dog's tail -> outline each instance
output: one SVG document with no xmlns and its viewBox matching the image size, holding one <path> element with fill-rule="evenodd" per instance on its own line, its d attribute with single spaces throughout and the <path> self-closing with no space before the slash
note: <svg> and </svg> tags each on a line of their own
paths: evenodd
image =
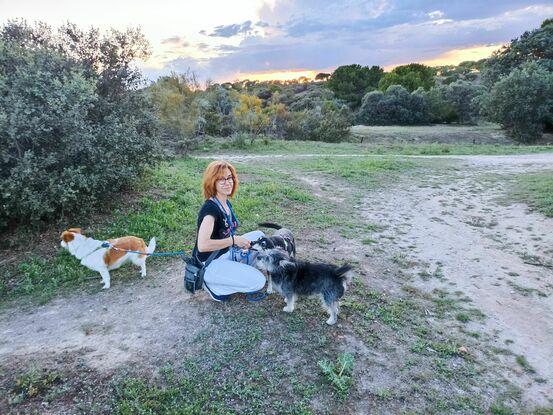
<svg viewBox="0 0 553 415">
<path fill-rule="evenodd" d="M 353 278 L 352 267 L 351 265 L 346 263 L 337 269 L 335 275 L 342 280 L 342 284 L 344 288 L 344 290 L 346 290 L 348 285 L 350 284 Z"/>
<path fill-rule="evenodd" d="M 269 222 L 263 222 L 258 224 L 258 226 L 262 227 L 266 227 L 270 228 L 277 229 L 277 230 L 283 228 L 280 225 Z"/>
<path fill-rule="evenodd" d="M 156 240 L 154 236 L 149 242 L 148 246 L 147 247 L 146 252 L 151 254 L 152 253 L 155 251 L 156 245 Z"/>
</svg>

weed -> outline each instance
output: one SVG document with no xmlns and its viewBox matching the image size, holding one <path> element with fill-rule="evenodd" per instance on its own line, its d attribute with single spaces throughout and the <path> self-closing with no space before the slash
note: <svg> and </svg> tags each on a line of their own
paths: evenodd
<svg viewBox="0 0 553 415">
<path fill-rule="evenodd" d="M 330 383 L 338 395 L 340 399 L 344 400 L 348 394 L 353 381 L 352 378 L 352 374 L 354 363 L 354 359 L 352 354 L 345 353 L 338 355 L 337 363 L 335 364 L 327 360 L 318 361 L 318 366 L 324 375 L 326 380 Z"/>
<path fill-rule="evenodd" d="M 535 369 L 531 366 L 525 357 L 526 356 L 520 355 L 519 354 L 516 358 L 516 361 L 526 372 L 531 373 L 535 373 Z"/>
</svg>

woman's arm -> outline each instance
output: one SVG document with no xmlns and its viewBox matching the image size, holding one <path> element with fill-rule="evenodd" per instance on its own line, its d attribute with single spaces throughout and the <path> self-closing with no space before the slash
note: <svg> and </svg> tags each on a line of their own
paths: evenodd
<svg viewBox="0 0 553 415">
<path fill-rule="evenodd" d="M 199 252 L 210 252 L 229 247 L 233 245 L 233 237 L 223 238 L 225 239 L 211 239 L 211 234 L 212 234 L 215 222 L 215 218 L 210 215 L 206 215 L 203 219 L 198 232 L 198 248 Z M 250 243 L 247 239 L 238 235 L 234 235 L 234 244 L 242 248 L 249 248 Z"/>
</svg>

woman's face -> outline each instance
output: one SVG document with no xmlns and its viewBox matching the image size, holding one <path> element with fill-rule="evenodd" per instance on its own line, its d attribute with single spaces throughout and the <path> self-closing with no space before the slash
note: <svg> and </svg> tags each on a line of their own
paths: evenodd
<svg viewBox="0 0 553 415">
<path fill-rule="evenodd" d="M 234 186 L 233 178 L 231 172 L 227 167 L 222 172 L 221 176 L 219 176 L 216 182 L 216 186 L 217 192 L 228 196 L 231 194 Z"/>
</svg>

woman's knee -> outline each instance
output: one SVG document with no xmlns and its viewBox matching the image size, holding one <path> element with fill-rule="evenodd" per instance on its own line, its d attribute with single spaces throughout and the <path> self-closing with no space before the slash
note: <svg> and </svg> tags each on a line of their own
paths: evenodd
<svg viewBox="0 0 553 415">
<path fill-rule="evenodd" d="M 245 234 L 242 236 L 244 237 L 250 241 L 254 241 L 260 238 L 265 236 L 265 235 L 262 231 L 258 230 L 254 230 L 256 231 L 252 231 Z"/>
</svg>

